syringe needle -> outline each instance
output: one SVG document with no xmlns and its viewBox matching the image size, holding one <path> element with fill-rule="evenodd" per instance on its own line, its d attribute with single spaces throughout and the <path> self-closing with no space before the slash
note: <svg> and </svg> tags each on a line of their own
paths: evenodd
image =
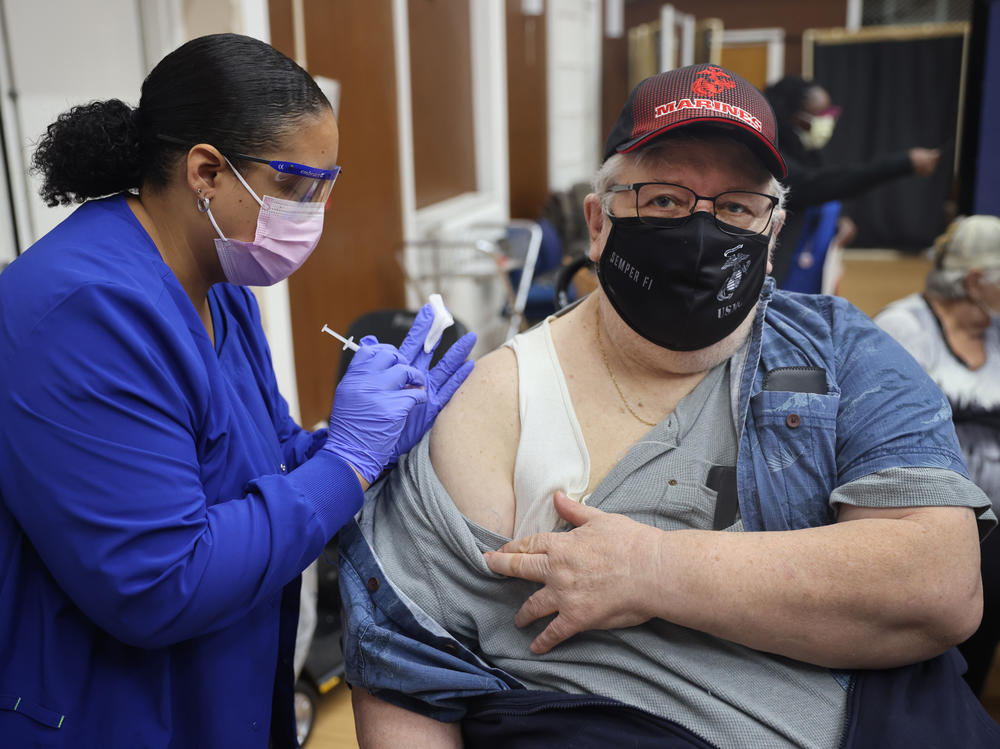
<svg viewBox="0 0 1000 749">
<path fill-rule="evenodd" d="M 350 349 L 356 352 L 359 350 L 359 346 L 353 341 L 353 336 L 349 339 L 345 338 L 324 324 L 321 332 L 325 332 L 344 343 L 344 349 Z"/>
</svg>

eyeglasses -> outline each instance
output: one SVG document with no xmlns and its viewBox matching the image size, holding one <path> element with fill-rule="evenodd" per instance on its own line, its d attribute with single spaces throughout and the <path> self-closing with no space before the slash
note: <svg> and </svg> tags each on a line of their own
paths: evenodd
<svg viewBox="0 0 1000 749">
<path fill-rule="evenodd" d="M 340 166 L 335 166 L 331 169 L 323 169 L 283 160 L 270 160 L 232 151 L 223 153 L 227 158 L 263 164 L 268 166 L 276 173 L 272 175 L 278 197 L 298 202 L 321 202 L 327 206 L 334 184 L 342 170 Z M 168 135 L 157 134 L 157 138 L 166 142 L 186 147 L 191 147 L 186 142 Z"/>
<path fill-rule="evenodd" d="M 644 222 L 654 222 L 659 219 L 677 219 L 692 216 L 700 199 L 710 201 L 713 206 L 713 214 L 720 229 L 728 234 L 743 235 L 762 233 L 767 230 L 775 207 L 780 200 L 772 195 L 750 191 L 727 191 L 712 197 L 699 195 L 689 188 L 671 183 L 645 182 L 610 186 L 607 191 L 612 194 L 612 214 L 621 217 L 637 217 Z M 628 196 L 631 191 L 635 195 L 634 205 Z"/>
</svg>

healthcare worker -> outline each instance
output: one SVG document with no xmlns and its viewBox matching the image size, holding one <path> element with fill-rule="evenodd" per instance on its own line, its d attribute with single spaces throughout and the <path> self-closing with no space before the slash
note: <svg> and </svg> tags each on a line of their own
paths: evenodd
<svg viewBox="0 0 1000 749">
<path fill-rule="evenodd" d="M 788 170 L 784 183 L 790 190 L 786 204 L 787 217 L 772 258 L 774 277 L 779 288 L 806 293 L 818 293 L 822 290 L 824 263 L 829 248 L 847 245 L 857 232 L 852 219 L 842 213 L 841 201 L 857 197 L 876 187 L 909 175 L 928 177 L 935 173 L 940 157 L 940 150 L 915 147 L 854 163 L 833 162 L 828 159 L 825 148 L 833 134 L 841 109 L 833 104 L 830 94 L 819 83 L 789 74 L 763 91 L 775 114 L 780 152 Z"/>
<path fill-rule="evenodd" d="M 278 390 L 254 297 L 245 286 L 274 284 L 300 267 L 318 242 L 328 198 L 337 174 L 338 131 L 331 107 L 307 72 L 260 40 L 229 34 L 197 38 L 165 57 L 145 79 L 138 109 L 113 100 L 72 108 L 48 128 L 34 156 L 48 203 L 85 203 L 0 274 L 0 745 L 8 748 L 295 747 L 292 657 L 298 608 L 299 574 L 361 505 L 363 489 L 419 439 L 470 369 L 471 337 L 460 340 L 430 372 L 423 344 L 433 316 L 425 307 L 399 350 L 366 337 L 336 391 L 328 430 L 305 432 L 294 423 Z"/>
</svg>

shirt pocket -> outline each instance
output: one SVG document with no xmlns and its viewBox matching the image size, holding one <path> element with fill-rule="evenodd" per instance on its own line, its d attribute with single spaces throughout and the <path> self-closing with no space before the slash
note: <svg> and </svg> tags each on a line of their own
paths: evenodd
<svg viewBox="0 0 1000 749">
<path fill-rule="evenodd" d="M 839 395 L 780 391 L 762 391 L 751 397 L 750 405 L 764 463 L 784 505 L 786 517 L 792 528 L 810 527 L 832 521 L 829 497 L 837 481 L 836 440 Z"/>
</svg>

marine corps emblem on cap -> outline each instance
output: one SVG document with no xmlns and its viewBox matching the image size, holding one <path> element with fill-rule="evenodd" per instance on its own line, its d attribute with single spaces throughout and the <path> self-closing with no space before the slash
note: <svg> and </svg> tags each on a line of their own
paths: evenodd
<svg viewBox="0 0 1000 749">
<path fill-rule="evenodd" d="M 699 72 L 691 86 L 691 91 L 699 96 L 706 97 L 713 97 L 725 90 L 733 88 L 737 85 L 728 73 L 722 68 L 715 66 L 711 66 Z"/>
<path fill-rule="evenodd" d="M 660 73 L 642 81 L 633 89 L 607 140 L 604 161 L 617 153 L 629 152 L 673 131 L 692 126 L 723 128 L 727 134 L 747 145 L 774 176 L 782 179 L 786 174 L 785 165 L 777 149 L 776 123 L 772 109 L 760 91 L 740 76 L 717 65 L 699 64 Z"/>
</svg>

